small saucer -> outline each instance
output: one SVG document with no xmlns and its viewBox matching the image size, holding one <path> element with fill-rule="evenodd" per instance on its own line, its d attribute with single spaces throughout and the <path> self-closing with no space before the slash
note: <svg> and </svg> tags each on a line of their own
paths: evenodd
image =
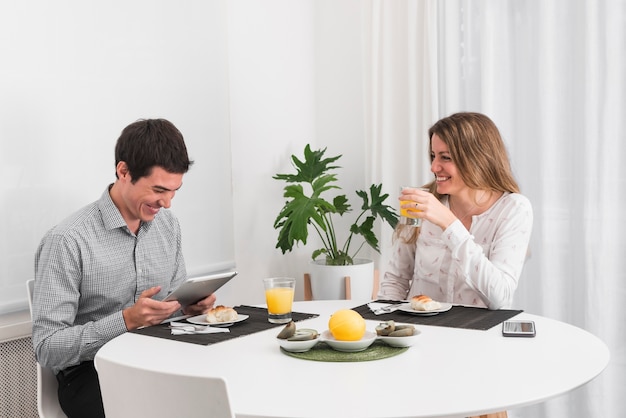
<svg viewBox="0 0 626 418">
<path fill-rule="evenodd" d="M 319 336 L 314 339 L 310 340 L 298 341 L 290 341 L 286 339 L 276 338 L 280 346 L 285 350 L 291 352 L 300 353 L 308 351 L 312 348 L 321 340 Z"/>
<path fill-rule="evenodd" d="M 356 341 L 344 341 L 336 340 L 328 329 L 321 334 L 322 341 L 326 342 L 329 346 L 335 350 L 345 352 L 357 352 L 362 351 L 366 349 L 375 341 L 377 336 L 375 332 L 366 331 L 364 335 L 360 340 Z"/>
<path fill-rule="evenodd" d="M 377 338 L 380 340 L 393 347 L 409 347 L 415 344 L 420 334 L 420 331 L 416 329 L 412 336 L 395 337 L 385 336 L 378 336 Z"/>
</svg>

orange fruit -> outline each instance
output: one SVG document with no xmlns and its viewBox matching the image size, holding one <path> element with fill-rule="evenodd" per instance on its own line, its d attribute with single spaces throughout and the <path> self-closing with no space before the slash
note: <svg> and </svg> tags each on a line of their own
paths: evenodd
<svg viewBox="0 0 626 418">
<path fill-rule="evenodd" d="M 356 311 L 348 309 L 337 310 L 330 318 L 328 324 L 329 330 L 335 339 L 339 341 L 358 341 L 364 336 L 366 329 L 366 324 L 364 318 Z"/>
</svg>

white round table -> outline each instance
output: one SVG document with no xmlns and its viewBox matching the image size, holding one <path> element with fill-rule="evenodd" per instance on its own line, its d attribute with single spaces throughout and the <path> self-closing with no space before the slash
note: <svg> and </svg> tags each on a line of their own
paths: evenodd
<svg viewBox="0 0 626 418">
<path fill-rule="evenodd" d="M 608 363 L 609 353 L 607 346 L 595 336 L 579 328 L 548 318 L 522 313 L 514 319 L 530 319 L 536 322 L 537 334 L 535 338 L 508 338 L 502 336 L 500 324 L 486 331 L 415 325 L 421 332 L 418 343 L 403 353 L 386 359 L 362 362 L 318 362 L 291 357 L 281 352 L 275 338 L 281 327 L 206 346 L 129 333 L 123 334 L 103 346 L 96 356 L 139 367 L 168 372 L 205 376 L 219 376 L 226 379 L 233 409 L 238 417 L 280 417 L 284 418 L 313 417 L 371 418 L 426 417 L 463 417 L 530 405 L 563 394 L 588 382 L 601 373 Z M 293 311 L 320 314 L 318 318 L 299 322 L 296 326 L 325 330 L 331 314 L 339 309 L 359 306 L 366 302 L 341 300 L 295 302 Z M 378 321 L 367 321 L 367 329 L 373 331 Z"/>
</svg>

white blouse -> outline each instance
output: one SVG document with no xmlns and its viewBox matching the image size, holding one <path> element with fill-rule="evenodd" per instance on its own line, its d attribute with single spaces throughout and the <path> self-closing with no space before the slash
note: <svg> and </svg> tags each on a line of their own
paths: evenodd
<svg viewBox="0 0 626 418">
<path fill-rule="evenodd" d="M 529 200 L 521 194 L 505 193 L 494 205 L 482 214 L 473 216 L 469 232 L 458 219 L 444 231 L 429 221 L 423 220 L 420 233 L 416 243 L 408 244 L 397 238 L 393 248 L 394 253 L 380 285 L 378 297 L 382 299 L 405 300 L 415 295 L 424 294 L 438 301 L 466 305 L 486 307 L 490 309 L 510 308 L 527 255 L 533 220 L 532 208 Z"/>
</svg>

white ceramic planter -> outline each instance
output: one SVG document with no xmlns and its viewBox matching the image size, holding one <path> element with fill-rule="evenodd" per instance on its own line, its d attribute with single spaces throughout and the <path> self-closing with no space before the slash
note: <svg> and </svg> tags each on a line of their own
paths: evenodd
<svg viewBox="0 0 626 418">
<path fill-rule="evenodd" d="M 324 264 L 324 260 L 319 260 L 311 261 L 310 266 L 311 290 L 313 300 L 335 300 L 346 299 L 345 286 L 345 276 L 350 277 L 351 291 L 351 299 L 358 300 L 370 300 L 373 291 L 374 271 L 374 261 L 366 259 L 354 259 L 354 265 L 342 266 L 331 266 Z"/>
</svg>

